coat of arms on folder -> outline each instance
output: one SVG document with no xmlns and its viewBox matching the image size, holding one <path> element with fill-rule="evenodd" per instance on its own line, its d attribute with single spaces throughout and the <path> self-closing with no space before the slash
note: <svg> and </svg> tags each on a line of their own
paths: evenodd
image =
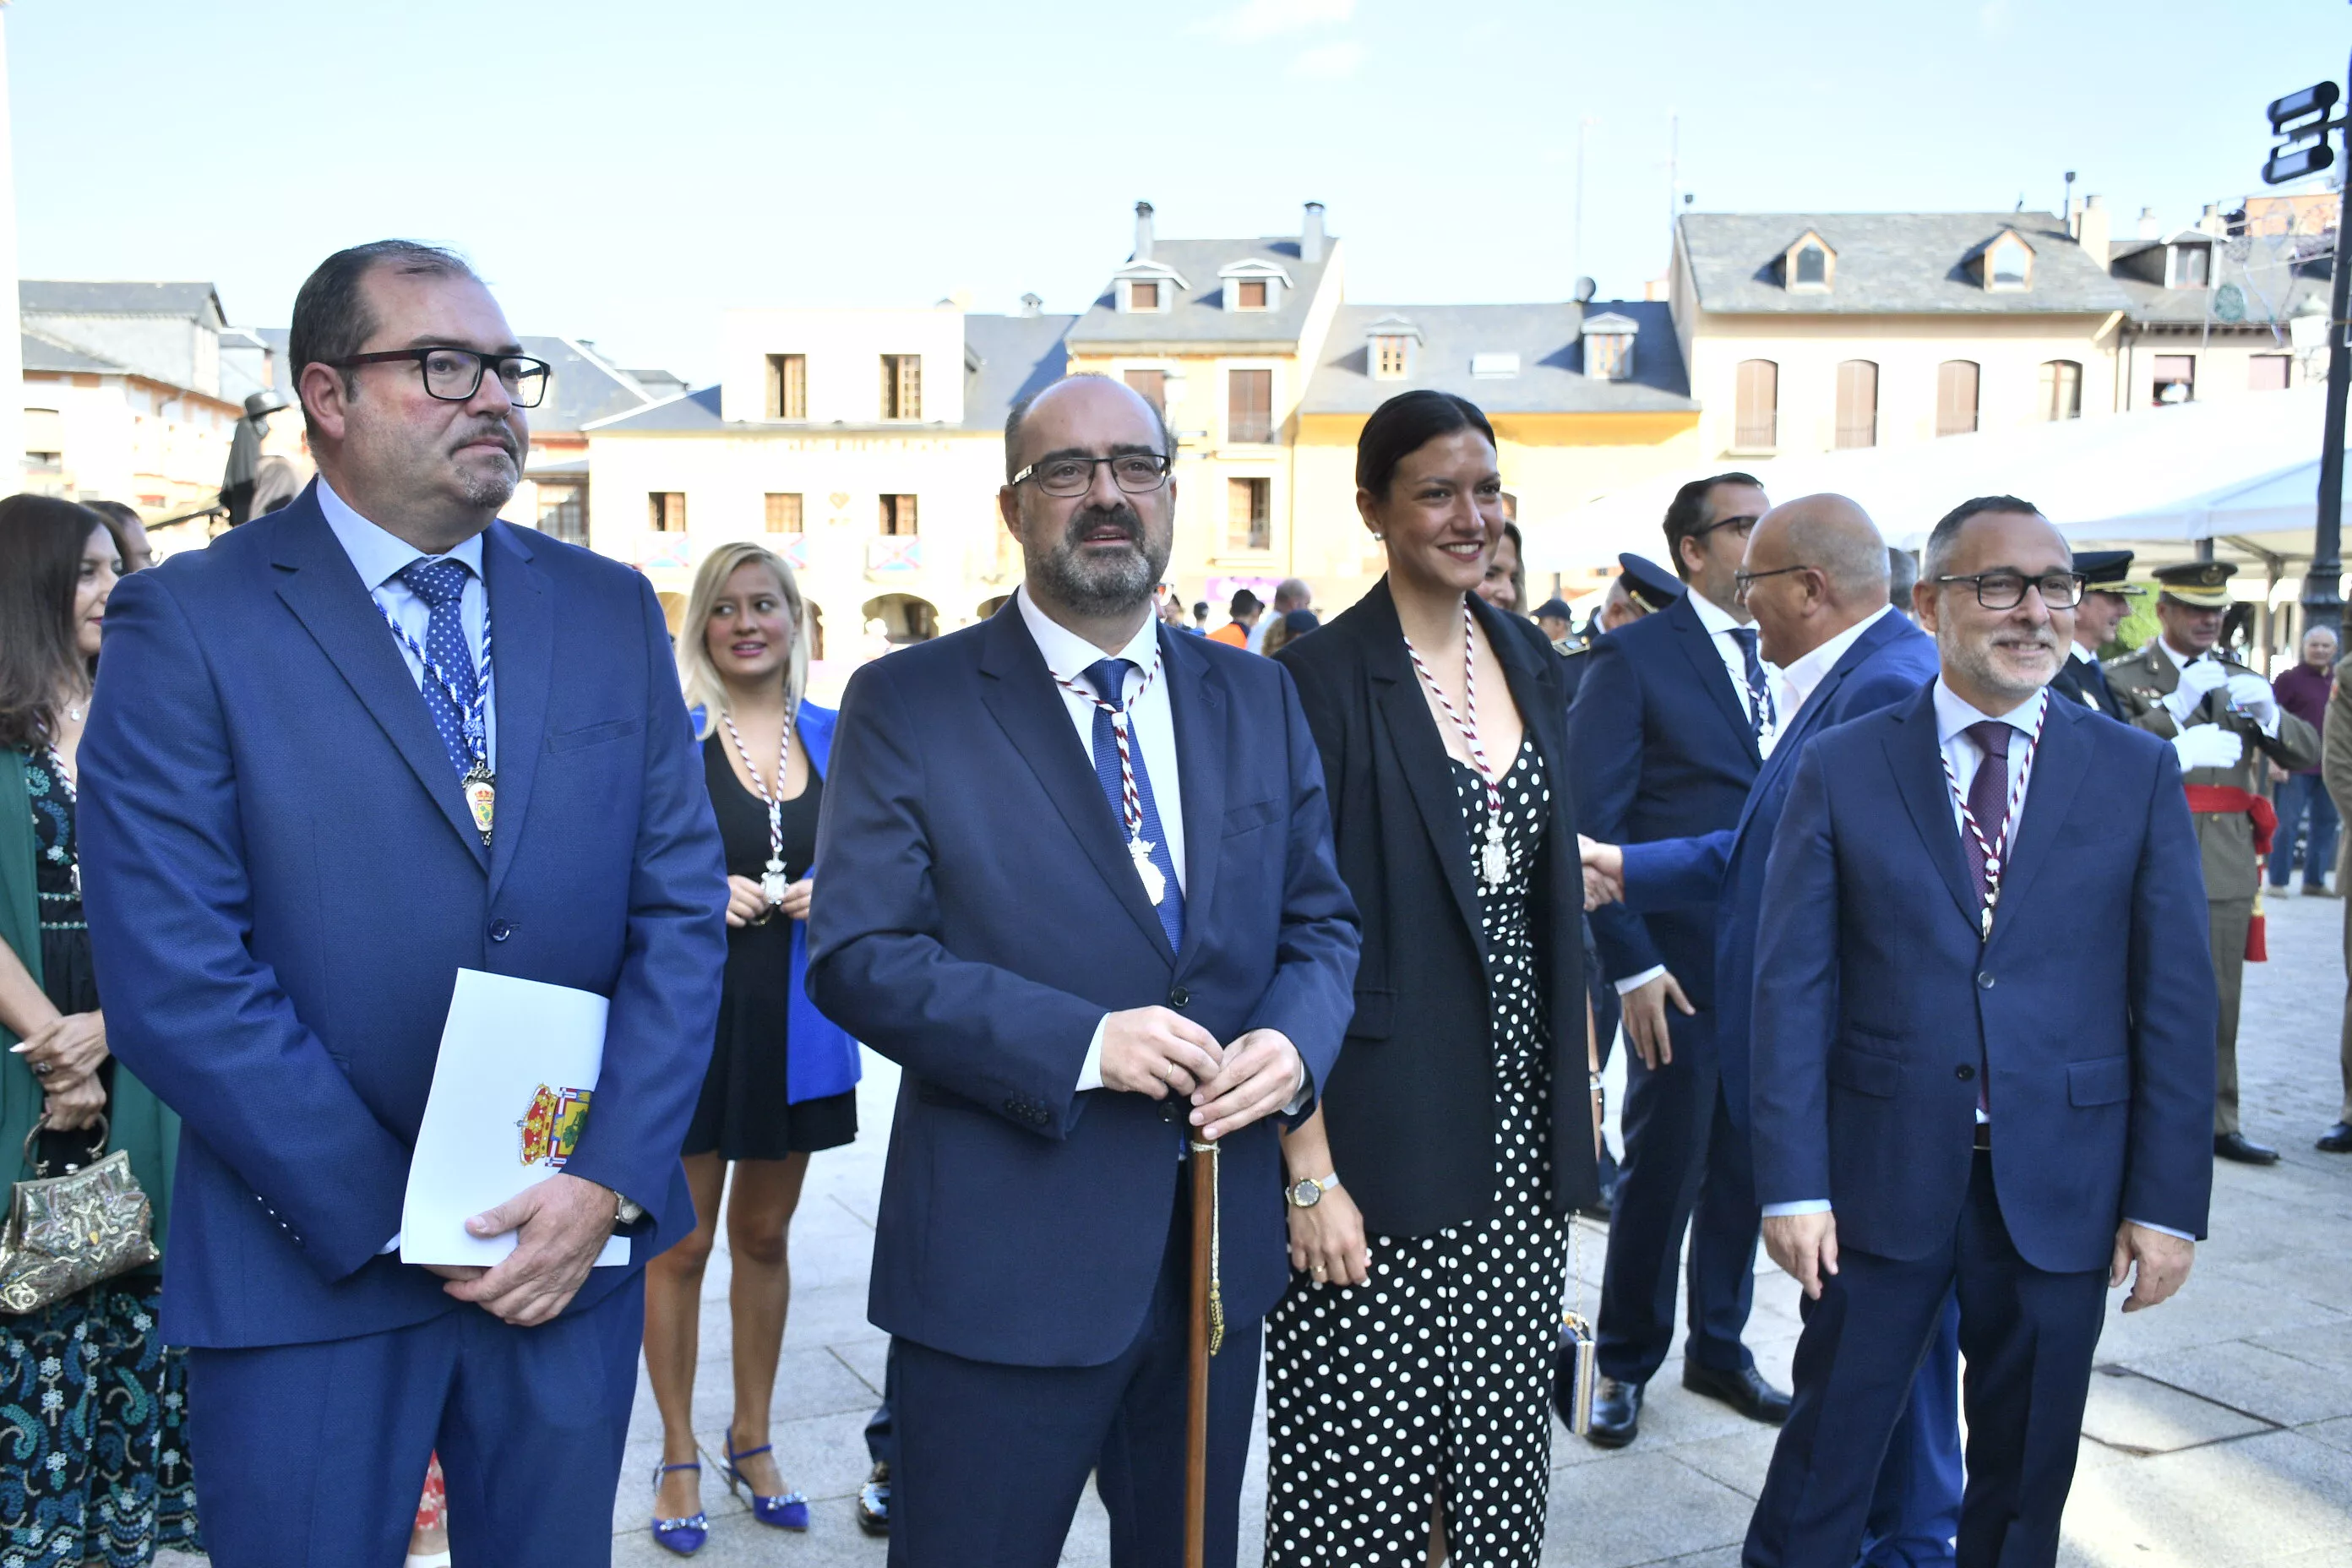
<svg viewBox="0 0 2352 1568">
<path fill-rule="evenodd" d="M 593 1098 L 593 1090 L 551 1087 L 543 1083 L 538 1086 L 524 1117 L 517 1124 L 520 1131 L 520 1162 L 524 1166 L 541 1163 L 560 1171 L 576 1149 Z"/>
</svg>

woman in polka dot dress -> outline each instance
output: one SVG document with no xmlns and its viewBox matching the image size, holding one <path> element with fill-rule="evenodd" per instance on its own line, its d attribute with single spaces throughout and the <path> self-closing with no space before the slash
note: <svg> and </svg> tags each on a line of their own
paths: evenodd
<svg viewBox="0 0 2352 1568">
<path fill-rule="evenodd" d="M 1294 1281 L 1268 1324 L 1269 1469 L 1266 1563 L 1409 1568 L 1449 1561 L 1466 1568 L 1533 1568 L 1545 1538 L 1552 1415 L 1549 1381 L 1566 1291 L 1570 1211 L 1595 1199 L 1596 1077 L 1581 966 L 1581 878 L 1565 777 L 1565 697 L 1557 658 L 1533 626 L 1474 598 L 1505 521 L 1495 440 L 1484 415 L 1464 399 L 1427 390 L 1392 398 L 1370 418 L 1358 447 L 1358 509 L 1388 553 L 1389 574 L 1356 607 L 1283 650 L 1325 764 L 1339 863 L 1364 919 L 1355 1016 L 1316 1114 L 1286 1138 Z"/>
</svg>

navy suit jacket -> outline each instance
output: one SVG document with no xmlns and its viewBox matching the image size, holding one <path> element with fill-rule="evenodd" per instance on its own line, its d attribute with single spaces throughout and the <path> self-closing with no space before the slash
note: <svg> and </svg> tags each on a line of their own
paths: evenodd
<svg viewBox="0 0 2352 1568">
<path fill-rule="evenodd" d="M 1756 946 L 1762 920 L 1767 858 L 1802 749 L 1817 733 L 1906 698 L 1935 679 L 1938 664 L 1934 640 L 1896 613 L 1889 613 L 1858 636 L 1807 699 L 1763 764 L 1736 826 L 1698 837 L 1624 846 L 1626 906 L 1638 911 L 1713 904 L 1716 910 L 1716 1042 L 1728 1111 L 1743 1126 L 1748 1119 L 1750 1022 Z"/>
<path fill-rule="evenodd" d="M 1907 1261 L 1948 1243 L 1969 1185 L 1979 1065 L 1988 1066 L 1992 1172 L 2001 1213 L 2018 1253 L 2036 1269 L 2068 1273 L 2105 1268 L 2123 1217 L 2203 1237 L 2210 1186 L 2216 998 L 2197 844 L 2175 757 L 2167 743 L 2052 694 L 1990 943 L 1979 942 L 1979 901 L 1964 857 L 1937 741 L 1932 686 L 1906 701 L 1821 734 L 1801 757 L 1768 864 L 1755 995 L 1753 1140 L 1760 1203 L 1830 1199 L 1843 1247 Z"/>
<path fill-rule="evenodd" d="M 1710 637 L 1686 595 L 1667 607 L 1594 640 L 1570 715 L 1569 741 L 1580 830 L 1598 841 L 1621 845 L 1702 835 L 1736 826 L 1761 763 L 1744 705 Z M 1606 978 L 1617 982 L 1663 963 L 1702 1012 L 1716 1007 L 1714 911 L 1697 907 L 1664 910 L 1645 916 L 1612 904 L 1591 916 Z"/>
<path fill-rule="evenodd" d="M 880 1200 L 868 1308 L 877 1327 L 968 1359 L 1022 1365 L 1098 1366 L 1122 1354 L 1142 1328 L 1166 1249 L 1180 1168 L 1177 1109 L 1136 1094 L 1076 1089 L 1089 1042 L 1105 1013 L 1160 1005 L 1180 1010 L 1223 1043 L 1258 1026 L 1280 1029 L 1296 1044 L 1315 1086 L 1328 1077 L 1352 1010 L 1359 942 L 1357 913 L 1335 867 L 1322 768 L 1289 677 L 1276 663 L 1207 639 L 1159 633 L 1181 768 L 1186 862 L 1183 944 L 1173 953 L 1123 845 L 1120 827 L 1016 603 L 983 623 L 866 665 L 847 686 L 818 833 L 824 891 L 812 907 L 810 993 L 826 1014 L 904 1068 Z M 1267 1119 L 1225 1138 L 1222 1154 L 1223 1299 L 1229 1316 L 1255 1319 L 1271 1310 L 1289 1278 L 1276 1127 Z"/>
<path fill-rule="evenodd" d="M 494 633 L 498 793 L 494 846 L 484 849 L 415 679 L 357 573 L 308 490 L 289 507 L 121 583 L 108 606 L 102 671 L 84 745 L 80 827 L 89 919 L 112 1051 L 184 1119 L 163 1312 L 171 1342 L 237 1348 L 371 1334 L 457 1309 L 433 1274 L 377 1253 L 401 1226 L 403 1194 L 457 970 L 462 966 L 594 991 L 611 1000 L 602 1079 L 570 1173 L 611 1186 L 649 1211 L 632 1237 L 635 1266 L 690 1231 L 695 1214 L 677 1156 L 711 1050 L 724 954 L 722 855 L 658 605 L 646 580 L 625 566 L 500 522 L 487 531 L 483 572 Z M 574 1307 L 637 1285 L 635 1268 L 593 1270 Z"/>
</svg>

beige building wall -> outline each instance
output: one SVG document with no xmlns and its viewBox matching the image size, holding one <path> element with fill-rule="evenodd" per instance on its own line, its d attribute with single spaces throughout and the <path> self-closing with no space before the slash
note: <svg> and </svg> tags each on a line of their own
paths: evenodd
<svg viewBox="0 0 2352 1568">
<path fill-rule="evenodd" d="M 1706 313 L 1697 317 L 1687 345 L 1693 395 L 1701 404 L 1698 450 L 1726 459 L 1829 451 L 1836 444 L 1838 366 L 1847 360 L 1868 360 L 1878 365 L 1876 446 L 1906 445 L 1937 437 L 1938 369 L 1947 361 L 1966 360 L 1979 365 L 1978 429 L 2006 428 L 2041 419 L 2042 366 L 2050 361 L 2071 361 L 2082 366 L 2081 416 L 2094 417 L 2115 410 L 2119 314 L 1984 316 L 1739 316 Z M 1743 447 L 1737 438 L 1738 365 L 1758 359 L 1774 362 L 1778 368 L 1778 440 L 1772 447 Z"/>
<path fill-rule="evenodd" d="M 2155 405 L 2158 357 L 2189 357 L 2194 377 L 2194 397 L 2200 401 L 2233 398 L 2251 393 L 2256 356 L 2283 356 L 2289 387 L 2325 378 L 2325 355 L 2297 355 L 2291 342 L 2273 340 L 2267 332 L 2206 335 L 2197 331 L 2148 331 L 2134 333 L 2122 353 L 2126 408 L 2146 408 Z"/>
<path fill-rule="evenodd" d="M 28 436 L 45 442 L 52 437 L 40 431 L 53 410 L 62 440 L 56 467 L 24 470 L 25 489 L 77 500 L 105 499 L 131 504 L 151 522 L 208 504 L 218 491 L 239 409 L 216 398 L 132 376 L 88 373 L 32 372 L 23 376 Z"/>
<path fill-rule="evenodd" d="M 958 426 L 963 421 L 964 344 L 962 311 L 950 306 L 928 309 L 875 309 L 733 310 L 726 313 L 722 329 L 722 405 L 732 420 L 765 418 L 768 403 L 768 355 L 794 354 L 805 356 L 808 424 L 871 425 L 883 418 L 881 359 L 885 355 L 919 354 L 922 362 L 920 417 L 912 424 Z"/>
</svg>

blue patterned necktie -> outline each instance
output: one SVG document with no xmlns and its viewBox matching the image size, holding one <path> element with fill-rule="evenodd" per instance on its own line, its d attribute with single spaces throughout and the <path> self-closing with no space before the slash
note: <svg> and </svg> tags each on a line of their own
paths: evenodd
<svg viewBox="0 0 2352 1568">
<path fill-rule="evenodd" d="M 1164 880 L 1164 893 L 1156 910 L 1173 952 L 1181 949 L 1183 926 L 1183 899 L 1150 783 L 1139 739 L 1133 731 L 1130 716 L 1129 753 L 1142 820 L 1141 837 L 1150 846 L 1150 858 Z M 1118 740 L 1111 713 L 1097 705 L 1093 721 L 1092 751 L 1097 776 L 1119 826 L 1123 849 L 1127 841 L 1123 780 Z M 1113 710 L 1126 708 L 1125 683 L 1128 672 L 1136 667 L 1128 659 L 1114 658 L 1099 660 L 1087 669 L 1081 677 Z"/>
<path fill-rule="evenodd" d="M 1730 634 L 1738 643 L 1743 655 L 1751 735 L 1760 740 L 1766 730 L 1777 725 L 1777 717 L 1769 680 L 1759 658 L 1758 631 L 1751 626 L 1732 627 Z"/>
<path fill-rule="evenodd" d="M 444 678 L 437 680 L 428 669 L 420 682 L 425 702 L 457 774 L 462 780 L 474 763 L 467 733 L 477 693 L 478 669 L 464 630 L 461 612 L 462 595 L 470 570 L 460 560 L 445 559 L 415 561 L 397 574 L 399 579 L 430 611 L 424 650 Z"/>
</svg>

